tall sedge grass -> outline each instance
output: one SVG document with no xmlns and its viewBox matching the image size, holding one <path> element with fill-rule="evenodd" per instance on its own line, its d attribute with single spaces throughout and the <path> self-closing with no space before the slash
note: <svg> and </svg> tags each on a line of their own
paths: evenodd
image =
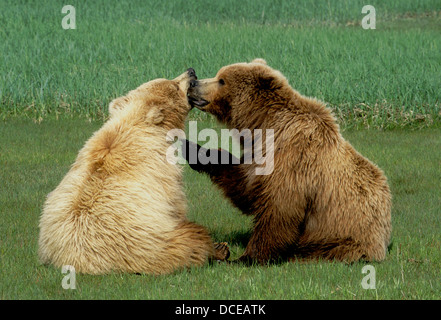
<svg viewBox="0 0 441 320">
<path fill-rule="evenodd" d="M 94 119 L 106 118 L 108 101 L 149 80 L 158 77 L 172 78 L 190 66 L 195 68 L 200 78 L 212 77 L 221 66 L 240 61 L 248 61 L 256 57 L 263 57 L 272 66 L 286 75 L 293 87 L 304 94 L 317 97 L 325 101 L 350 125 L 362 125 L 352 121 L 355 107 L 363 111 L 363 117 L 369 117 L 370 126 L 384 127 L 392 112 L 395 116 L 389 127 L 402 126 L 430 126 L 439 124 L 440 114 L 441 61 L 439 53 L 441 48 L 438 25 L 440 17 L 437 1 L 412 1 L 376 2 L 377 30 L 365 30 L 360 27 L 362 1 L 302 1 L 293 3 L 288 1 L 244 1 L 239 4 L 233 1 L 103 1 L 80 3 L 75 6 L 77 30 L 64 30 L 61 26 L 63 2 L 51 1 L 33 6 L 14 1 L 2 2 L 0 13 L 0 46 L 3 62 L 0 66 L 0 118 L 5 119 L 14 115 L 25 116 L 40 120 L 50 117 L 69 117 L 79 115 Z M 373 119 L 369 107 L 387 105 L 391 112 L 379 113 Z M 195 113 L 195 118 L 208 119 L 206 115 Z M 400 114 L 407 115 L 401 120 Z"/>
</svg>

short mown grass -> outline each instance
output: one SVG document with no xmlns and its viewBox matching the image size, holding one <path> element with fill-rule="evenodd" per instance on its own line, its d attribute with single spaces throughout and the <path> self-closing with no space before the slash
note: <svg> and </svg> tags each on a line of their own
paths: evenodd
<svg viewBox="0 0 441 320">
<path fill-rule="evenodd" d="M 11 119 L 0 124 L 0 218 L 0 299 L 441 299 L 441 246 L 440 217 L 441 199 L 439 184 L 441 177 L 441 130 L 436 128 L 412 131 L 345 130 L 343 135 L 355 148 L 380 166 L 388 176 L 393 196 L 393 245 L 384 263 L 372 263 L 376 273 L 376 290 L 364 290 L 361 285 L 365 263 L 346 264 L 325 262 L 311 263 L 283 263 L 278 265 L 245 267 L 240 265 L 215 264 L 178 272 L 165 276 L 118 274 L 95 276 L 76 274 L 76 290 L 66 290 L 62 288 L 63 273 L 57 268 L 40 265 L 37 258 L 39 216 L 47 193 L 53 190 L 67 172 L 85 141 L 101 126 L 102 122 L 75 118 L 67 120 L 46 120 L 39 124 L 23 119 Z M 229 241 L 233 260 L 243 253 L 253 222 L 230 205 L 206 176 L 194 172 L 186 165 L 184 170 L 185 188 L 188 198 L 190 219 L 207 227 L 215 241 Z M 200 128 L 217 126 L 212 123 L 198 122 Z"/>
</svg>

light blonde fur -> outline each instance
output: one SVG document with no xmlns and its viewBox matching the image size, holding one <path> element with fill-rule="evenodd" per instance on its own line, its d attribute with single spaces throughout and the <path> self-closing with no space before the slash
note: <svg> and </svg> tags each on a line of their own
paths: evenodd
<svg viewBox="0 0 441 320">
<path fill-rule="evenodd" d="M 130 92 L 127 96 L 116 99 L 109 106 L 111 117 L 85 144 L 70 170 L 55 190 L 47 196 L 40 222 L 39 256 L 42 263 L 57 266 L 72 265 L 78 273 L 101 274 L 113 271 L 142 273 L 165 274 L 180 268 L 195 265 L 202 265 L 214 252 L 213 244 L 206 230 L 202 227 L 188 221 L 186 217 L 186 198 L 182 188 L 182 168 L 166 161 L 166 152 L 171 142 L 166 141 L 167 131 L 173 128 L 183 128 L 185 118 L 190 108 L 185 95 L 189 80 L 188 75 L 184 74 L 173 80 L 160 79 L 149 82 Z"/>
</svg>

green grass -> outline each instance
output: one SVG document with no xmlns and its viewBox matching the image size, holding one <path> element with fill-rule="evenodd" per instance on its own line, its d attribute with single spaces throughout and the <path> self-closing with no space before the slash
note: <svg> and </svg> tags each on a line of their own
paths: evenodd
<svg viewBox="0 0 441 320">
<path fill-rule="evenodd" d="M 347 130 L 343 134 L 359 151 L 383 168 L 389 179 L 393 196 L 393 246 L 384 262 L 371 264 L 376 268 L 376 290 L 365 290 L 361 287 L 363 263 L 347 264 L 322 262 L 309 264 L 287 263 L 266 267 L 247 267 L 236 265 L 210 265 L 159 277 L 145 275 L 113 274 L 102 276 L 76 275 L 77 290 L 64 290 L 61 284 L 64 276 L 59 269 L 40 265 L 37 258 L 38 222 L 45 196 L 61 181 L 87 138 L 101 126 L 101 122 L 74 118 L 69 120 L 47 120 L 37 124 L 23 118 L 9 120 L 0 124 L 0 218 L 0 299 L 441 299 L 441 254 L 440 217 L 441 200 L 439 185 L 441 177 L 441 129 L 435 128 L 415 131 L 391 130 L 384 132 L 376 130 Z M 251 226 L 250 219 L 231 206 L 205 176 L 195 173 L 186 164 L 184 174 L 186 191 L 189 203 L 189 218 L 207 227 L 216 241 L 229 241 L 233 260 L 243 252 Z M 199 129 L 214 124 L 206 122 L 199 122 Z"/>
<path fill-rule="evenodd" d="M 94 119 L 103 119 L 107 114 L 107 105 L 112 98 L 122 95 L 144 82 L 157 77 L 174 77 L 191 66 L 195 68 L 200 78 L 212 77 L 222 65 L 264 57 L 271 66 L 282 71 L 294 87 L 304 94 L 317 97 L 328 103 L 347 126 L 383 128 L 439 126 L 441 117 L 440 89 L 441 85 L 441 40 L 439 33 L 441 2 L 433 0 L 371 1 L 377 11 L 377 30 L 364 30 L 361 26 L 363 1 L 263 1 L 244 1 L 239 5 L 234 1 L 105 1 L 83 2 L 76 5 L 76 30 L 64 30 L 61 26 L 63 1 L 51 1 L 31 6 L 19 1 L 3 1 L 0 6 L 0 46 L 3 62 L 0 66 L 0 119 L 24 115 L 40 121 L 49 117 L 68 117 L 77 114 Z M 195 117 L 207 119 L 204 115 L 195 113 Z"/>
</svg>

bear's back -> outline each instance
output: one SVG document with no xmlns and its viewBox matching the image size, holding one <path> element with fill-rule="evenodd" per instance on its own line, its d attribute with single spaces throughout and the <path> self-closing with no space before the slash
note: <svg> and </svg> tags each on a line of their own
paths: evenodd
<svg viewBox="0 0 441 320">
<path fill-rule="evenodd" d="M 151 252 L 152 258 L 163 249 L 160 240 L 166 233 L 171 231 L 184 219 L 186 212 L 186 201 L 182 186 L 181 168 L 166 161 L 166 151 L 169 145 L 165 138 L 165 134 L 161 128 L 126 122 L 120 119 L 111 119 L 87 141 L 70 170 L 54 191 L 49 194 L 45 203 L 40 223 L 40 260 L 54 263 L 86 265 L 93 269 L 93 258 L 111 266 L 119 256 L 128 256 L 124 251 L 138 247 Z M 86 263 L 77 261 L 92 260 Z"/>
</svg>

